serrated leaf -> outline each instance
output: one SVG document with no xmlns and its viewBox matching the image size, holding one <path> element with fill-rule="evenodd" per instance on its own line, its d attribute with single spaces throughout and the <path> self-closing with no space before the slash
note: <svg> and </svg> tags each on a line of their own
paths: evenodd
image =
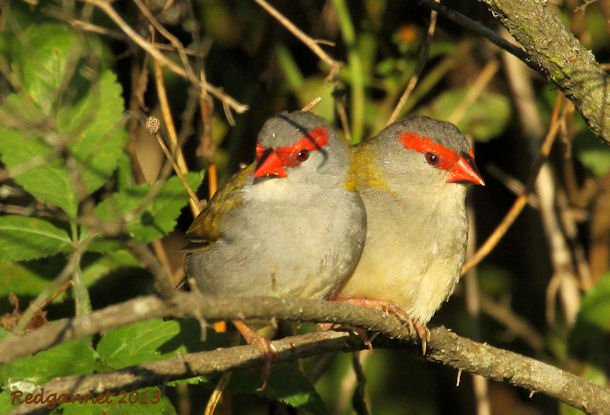
<svg viewBox="0 0 610 415">
<path fill-rule="evenodd" d="M 70 238 L 66 232 L 45 220 L 31 217 L 26 217 L 9 215 L 0 217 L 0 260 L 17 261 L 36 259 L 53 255 L 62 252 L 66 252 L 71 249 Z"/>
<path fill-rule="evenodd" d="M 313 386 L 296 366 L 290 363 L 273 365 L 270 379 L 266 388 L 260 393 L 267 398 L 283 402 L 295 408 L 314 414 L 327 414 L 328 411 L 322 399 Z M 235 393 L 254 393 L 261 383 L 260 376 L 254 372 L 250 371 L 239 371 L 233 375 L 229 388 Z"/>
<path fill-rule="evenodd" d="M 101 73 L 99 79 L 90 86 L 87 95 L 72 107 L 61 107 L 58 114 L 58 129 L 61 134 L 70 138 L 69 150 L 80 168 L 80 178 L 86 192 L 90 193 L 96 190 L 104 184 L 116 168 L 127 139 L 126 133 L 122 127 L 124 105 L 121 86 L 117 82 L 115 74 L 108 70 Z"/>
<path fill-rule="evenodd" d="M 9 95 L 0 106 L 0 156 L 19 185 L 40 200 L 58 206 L 71 217 L 75 217 L 78 209 L 77 184 L 88 194 L 99 188 L 109 178 L 116 166 L 127 136 L 121 127 L 123 108 L 120 86 L 111 72 L 102 70 L 104 50 L 96 36 L 84 36 L 67 25 L 55 23 L 45 23 L 31 26 L 16 38 L 19 47 L 13 47 L 13 65 L 21 87 L 18 93 Z M 77 160 L 68 170 L 65 164 L 67 158 Z M 85 59 L 95 67 L 87 67 Z"/>
<path fill-rule="evenodd" d="M 71 217 L 75 217 L 77 213 L 78 199 L 74 190 L 68 171 L 61 163 L 53 147 L 52 141 L 54 136 L 51 131 L 47 137 L 42 137 L 35 128 L 28 126 L 22 128 L 14 129 L 0 127 L 0 157 L 17 183 L 34 196 L 39 199 L 59 207 Z M 17 111 L 12 105 L 21 106 L 21 102 L 15 103 L 12 95 L 0 108 L 0 117 L 5 117 L 13 111 Z M 7 109 L 9 103 L 11 108 Z"/>
<path fill-rule="evenodd" d="M 149 362 L 175 356 L 177 352 L 184 353 L 201 349 L 198 325 L 194 320 L 186 319 L 163 321 L 158 318 L 144 321 L 109 330 L 101 339 L 96 350 L 104 365 L 110 369 L 116 369 L 145 362 Z"/>
<path fill-rule="evenodd" d="M 464 115 L 457 125 L 464 133 L 472 135 L 476 140 L 483 141 L 487 141 L 499 135 L 505 128 L 510 120 L 511 108 L 509 100 L 503 95 L 491 92 L 483 92 L 473 104 L 469 107 Z M 448 119 L 458 106 L 462 105 L 462 101 L 468 91 L 464 88 L 447 91 L 438 96 L 435 100 L 422 111 L 422 114 L 428 115 L 438 119 Z"/>
<path fill-rule="evenodd" d="M 169 415 L 176 414 L 175 409 L 168 398 L 164 396 L 159 388 L 155 387 L 150 387 L 132 391 L 121 391 L 112 394 L 102 395 L 96 403 L 81 403 L 77 402 L 62 404 L 61 407 L 63 415 L 136 415 L 140 414 L 145 415 Z"/>
<path fill-rule="evenodd" d="M 188 195 L 178 177 L 174 176 L 167 181 L 152 202 L 136 215 L 131 214 L 135 209 L 140 207 L 151 191 L 152 185 L 146 184 L 130 187 L 112 195 L 97 206 L 96 213 L 101 220 L 112 221 L 129 216 L 133 216 L 126 224 L 126 230 L 136 239 L 143 242 L 149 242 L 165 235 L 174 229 L 176 222 L 181 210 L 188 201 Z M 196 187 L 202 179 L 198 173 L 189 173 L 184 177 L 191 187 Z"/>
<path fill-rule="evenodd" d="M 54 23 L 44 23 L 39 25 L 33 25 L 20 37 L 22 49 L 15 57 L 16 62 L 20 70 L 22 86 L 32 100 L 38 104 L 45 114 L 50 114 L 57 97 L 58 93 L 64 84 L 67 76 L 72 76 L 67 72 L 73 70 L 74 64 L 84 52 L 83 36 L 79 35 L 69 25 Z"/>
<path fill-rule="evenodd" d="M 21 358 L 7 365 L 0 366 L 0 384 L 12 391 L 20 384 L 25 385 L 26 383 L 35 387 L 41 385 L 54 377 L 71 375 L 86 374 L 91 373 L 96 367 L 95 353 L 91 345 L 90 337 L 85 337 L 64 343 L 31 356 Z"/>
</svg>

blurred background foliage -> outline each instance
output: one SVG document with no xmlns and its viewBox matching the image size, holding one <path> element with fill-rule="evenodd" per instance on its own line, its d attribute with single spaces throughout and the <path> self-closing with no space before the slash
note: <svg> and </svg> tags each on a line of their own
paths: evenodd
<svg viewBox="0 0 610 415">
<path fill-rule="evenodd" d="M 0 208 L 0 308 L 4 338 L 12 331 L 34 329 L 36 324 L 102 307 L 154 290 L 141 259 L 125 246 L 125 235 L 153 247 L 177 280 L 182 278 L 180 247 L 193 215 L 185 208 L 188 197 L 175 177 L 166 182 L 169 171 L 160 148 L 143 127 L 147 114 L 163 119 L 152 59 L 93 1 L 29 1 L 4 1 L 0 23 Z M 323 0 L 273 1 L 286 18 L 322 45 L 329 55 L 345 64 L 334 80 L 328 82 L 329 67 L 252 0 L 207 0 L 171 2 L 152 0 L 141 2 L 115 2 L 110 4 L 128 27 L 179 65 L 186 59 L 195 74 L 250 108 L 244 114 L 230 113 L 221 101 L 201 96 L 195 84 L 167 68 L 161 75 L 189 170 L 206 173 L 212 164 L 220 183 L 253 157 L 256 135 L 266 119 L 279 111 L 301 109 L 318 96 L 323 100 L 312 110 L 325 118 L 355 144 L 379 132 L 385 125 L 420 61 L 431 11 L 415 2 Z M 562 125 L 545 175 L 527 207 L 495 249 L 460 286 L 456 293 L 431 322 L 445 325 L 460 334 L 540 359 L 607 386 L 610 366 L 610 150 L 589 132 L 579 115 L 566 105 L 561 115 Z M 475 154 L 488 186 L 474 190 L 469 201 L 475 225 L 471 240 L 479 246 L 499 223 L 527 181 L 559 91 L 529 68 L 517 73 L 499 49 L 484 38 L 440 16 L 423 71 L 401 114 L 420 113 L 455 122 L 475 143 Z M 366 379 L 366 400 L 373 414 L 486 414 L 536 414 L 577 412 L 548 398 L 494 382 L 485 385 L 464 374 L 456 387 L 457 372 L 392 349 L 360 353 Z M 144 322 L 60 346 L 0 369 L 0 412 L 8 409 L 9 379 L 35 376 L 40 383 L 55 376 L 103 371 L 192 351 L 230 344 L 227 334 L 211 334 L 207 344 L 197 343 L 198 329 L 190 320 Z M 354 413 L 351 401 L 356 382 L 350 354 L 314 358 L 276 368 L 268 390 L 257 394 L 258 373 L 236 373 L 217 412 L 243 414 Z M 564 23 L 603 64 L 610 59 L 610 9 L 604 0 L 583 6 L 579 0 L 567 0 L 559 4 Z M 147 407 L 147 413 L 201 413 L 218 379 L 200 379 L 168 385 L 162 405 Z M 497 22 L 479 1 L 459 0 L 449 6 L 500 32 Z M 533 98 L 529 113 L 543 128 L 536 131 L 519 106 L 514 83 L 522 81 Z M 216 183 L 215 175 L 191 173 L 187 178 L 204 200 Z M 185 48 L 182 58 L 166 35 L 155 34 L 139 3 Z M 39 296 L 44 300 L 32 323 L 19 321 L 28 304 Z M 54 412 L 96 413 L 99 408 L 64 404 Z M 96 228 L 92 223 L 107 223 L 123 217 L 121 232 Z M 55 279 L 75 257 L 77 263 L 60 283 Z"/>
</svg>

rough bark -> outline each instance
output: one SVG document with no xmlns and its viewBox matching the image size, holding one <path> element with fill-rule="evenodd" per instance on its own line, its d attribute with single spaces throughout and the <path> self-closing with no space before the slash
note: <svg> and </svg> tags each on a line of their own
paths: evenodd
<svg viewBox="0 0 610 415">
<path fill-rule="evenodd" d="M 492 13 L 522 45 L 530 57 L 541 69 L 544 75 L 558 87 L 574 104 L 594 133 L 610 145 L 610 90 L 607 76 L 601 68 L 592 53 L 586 49 L 562 23 L 555 7 L 545 0 L 479 0 L 486 4 Z"/>
<path fill-rule="evenodd" d="M 155 297 L 141 297 L 94 312 L 89 316 L 56 321 L 22 336 L 11 337 L 0 343 L 0 360 L 4 363 L 49 347 L 60 342 L 152 317 L 189 315 L 197 318 L 224 319 L 268 318 L 274 316 L 280 319 L 304 321 L 333 322 L 368 328 L 381 334 L 375 342 L 375 347 L 398 347 L 420 356 L 421 352 L 403 325 L 395 318 L 381 312 L 345 304 L 307 300 L 291 300 L 271 298 L 231 299 L 219 299 L 204 297 L 196 293 L 177 293 L 174 297 L 165 301 Z M 461 337 L 443 327 L 432 329 L 425 359 L 545 394 L 592 414 L 608 414 L 610 410 L 610 391 L 593 384 L 587 380 L 537 360 Z M 145 386 L 161 384 L 166 381 L 201 375 L 209 375 L 231 370 L 259 365 L 261 361 L 261 354 L 255 347 L 240 346 L 232 348 L 191 354 L 167 360 L 130 367 L 115 372 L 58 378 L 44 385 L 45 394 L 56 393 L 82 394 L 134 389 Z M 361 339 L 344 332 L 327 331 L 281 339 L 273 343 L 278 353 L 276 361 L 285 361 L 332 351 L 358 350 L 365 347 Z M 37 407 L 23 404 L 15 413 L 32 413 Z"/>
</svg>

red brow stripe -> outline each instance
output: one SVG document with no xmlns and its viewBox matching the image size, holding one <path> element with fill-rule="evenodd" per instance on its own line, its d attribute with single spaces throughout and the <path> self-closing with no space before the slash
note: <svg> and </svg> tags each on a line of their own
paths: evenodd
<svg viewBox="0 0 610 415">
<path fill-rule="evenodd" d="M 301 163 L 297 159 L 297 154 L 304 149 L 311 151 L 324 147 L 328 143 L 329 135 L 326 129 L 321 127 L 310 130 L 309 135 L 304 135 L 300 140 L 291 146 L 277 147 L 275 150 L 278 155 L 284 162 L 288 166 L 295 166 Z"/>
<path fill-rule="evenodd" d="M 421 153 L 431 152 L 437 155 L 440 159 L 439 163 L 436 167 L 443 170 L 451 168 L 454 163 L 458 161 L 460 157 L 457 152 L 435 142 L 432 138 L 421 136 L 416 133 L 410 132 L 401 132 L 399 135 L 399 139 L 404 147 L 415 151 Z"/>
</svg>

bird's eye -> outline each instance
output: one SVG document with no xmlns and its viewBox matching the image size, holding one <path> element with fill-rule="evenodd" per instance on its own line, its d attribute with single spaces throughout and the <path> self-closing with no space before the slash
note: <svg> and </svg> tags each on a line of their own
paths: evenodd
<svg viewBox="0 0 610 415">
<path fill-rule="evenodd" d="M 296 158 L 299 162 L 303 162 L 307 160 L 309 156 L 310 151 L 306 149 L 302 149 L 297 153 Z"/>
<path fill-rule="evenodd" d="M 437 154 L 430 152 L 426 152 L 425 154 L 425 158 L 427 163 L 432 166 L 436 166 L 439 162 L 439 158 Z"/>
</svg>

